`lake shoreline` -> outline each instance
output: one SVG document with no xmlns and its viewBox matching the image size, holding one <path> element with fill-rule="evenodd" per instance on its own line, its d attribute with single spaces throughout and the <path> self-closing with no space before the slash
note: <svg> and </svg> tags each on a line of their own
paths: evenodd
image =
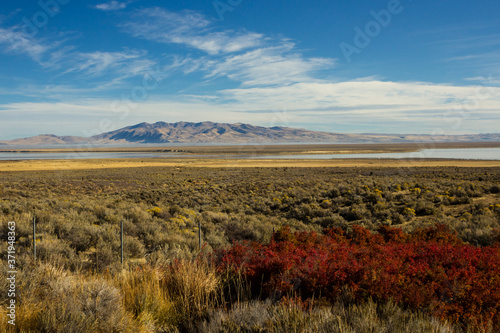
<svg viewBox="0 0 500 333">
<path fill-rule="evenodd" d="M 259 154 L 333 154 L 372 153 L 413 152 L 425 149 L 455 149 L 478 148 L 500 148 L 500 142 L 423 142 L 421 143 L 357 143 L 353 144 L 337 143 L 274 144 L 267 144 L 263 143 L 253 144 L 223 145 L 188 145 L 166 144 L 151 146 L 141 146 L 103 147 L 96 147 L 92 145 L 83 145 L 76 147 L 39 148 L 34 146 L 29 148 L 10 146 L 0 146 L 0 153 L 112 153 L 116 152 L 127 153 L 180 153 L 184 155 L 224 154 L 233 155 L 250 153 Z"/>
<path fill-rule="evenodd" d="M 303 160 L 235 159 L 180 159 L 111 159 L 67 160 L 32 160 L 10 161 L 0 161 L 0 172 L 39 171 L 60 171 L 139 168 L 160 167 L 169 167 L 218 168 L 286 168 L 290 167 L 309 168 L 363 168 L 367 167 L 386 168 L 452 167 L 469 168 L 477 167 L 500 168 L 500 160 L 465 160 L 425 159 L 402 160 L 392 159 L 345 159 L 323 160 Z"/>
</svg>

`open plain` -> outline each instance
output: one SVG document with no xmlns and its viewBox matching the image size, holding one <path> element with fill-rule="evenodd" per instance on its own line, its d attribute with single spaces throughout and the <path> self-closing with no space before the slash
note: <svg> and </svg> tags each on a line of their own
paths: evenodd
<svg viewBox="0 0 500 333">
<path fill-rule="evenodd" d="M 466 161 L 431 159 L 407 160 L 384 159 L 300 160 L 239 159 L 231 154 L 242 153 L 239 147 L 204 147 L 196 149 L 221 154 L 218 158 L 187 155 L 183 158 L 0 161 L 0 237 L 8 237 L 8 222 L 15 221 L 19 287 L 18 326 L 26 332 L 43 328 L 47 331 L 86 330 L 149 332 L 215 332 L 245 330 L 256 324 L 262 332 L 279 332 L 281 327 L 303 327 L 302 331 L 327 332 L 345 332 L 340 326 L 357 331 L 363 327 L 385 327 L 392 332 L 421 331 L 492 332 L 499 327 L 500 291 L 497 281 L 500 264 L 500 161 Z M 331 151 L 323 147 L 273 147 L 267 149 L 274 154 Z M 240 322 L 240 311 L 254 313 L 266 319 L 261 322 Z M 120 221 L 124 223 L 124 265 L 120 265 Z M 33 258 L 32 219 L 36 221 L 36 264 Z M 1 314 L 0 327 L 8 332 L 7 316 Z M 410 147 L 377 147 L 370 150 L 404 150 Z M 0 252 L 7 253 L 7 243 L 1 243 Z M 332 273 L 345 278 L 331 280 Z M 280 302 L 273 303 L 278 289 Z M 338 152 L 354 149 L 350 147 L 338 148 Z"/>
</svg>

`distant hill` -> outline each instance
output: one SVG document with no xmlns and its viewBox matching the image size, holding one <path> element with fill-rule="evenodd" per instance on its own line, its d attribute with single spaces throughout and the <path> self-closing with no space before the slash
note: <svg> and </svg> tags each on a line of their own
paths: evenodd
<svg viewBox="0 0 500 333">
<path fill-rule="evenodd" d="M 143 123 L 90 137 L 60 136 L 46 134 L 32 137 L 0 142 L 0 144 L 21 145 L 77 144 L 86 142 L 104 144 L 128 144 L 132 143 L 145 144 L 180 143 L 306 143 L 317 143 L 321 142 L 336 143 L 393 143 L 416 142 L 489 142 L 500 141 L 500 134 L 455 135 L 449 136 L 411 135 L 381 134 L 345 134 L 324 132 L 278 126 L 274 127 L 265 127 L 239 123 L 234 124 L 207 122 L 180 122 L 174 123 L 158 122 L 153 124 Z"/>
<path fill-rule="evenodd" d="M 50 134 L 43 134 L 37 136 L 25 138 L 16 139 L 8 141 L 4 141 L 0 142 L 0 144 L 19 145 L 42 145 L 63 144 L 73 144 L 85 142 L 89 142 L 89 138 L 72 136 L 58 136 Z"/>
<path fill-rule="evenodd" d="M 229 143 L 262 142 L 276 143 L 283 142 L 321 142 L 338 141 L 343 142 L 350 139 L 348 134 L 338 134 L 283 127 L 265 127 L 239 123 L 235 124 L 207 122 L 191 123 L 193 122 L 180 122 L 174 123 L 158 122 L 153 124 L 143 123 L 95 136 L 91 139 L 104 143 L 110 142 L 137 143 Z"/>
</svg>

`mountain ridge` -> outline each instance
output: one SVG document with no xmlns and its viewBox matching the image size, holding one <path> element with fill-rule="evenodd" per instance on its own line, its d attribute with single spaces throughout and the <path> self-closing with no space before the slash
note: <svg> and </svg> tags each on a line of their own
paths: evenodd
<svg viewBox="0 0 500 333">
<path fill-rule="evenodd" d="M 45 134 L 12 140 L 0 141 L 1 145 L 40 145 L 89 143 L 102 144 L 156 144 L 179 143 L 284 143 L 393 143 L 426 142 L 491 142 L 500 141 L 500 133 L 494 133 L 455 135 L 442 135 L 436 136 L 421 134 L 348 134 L 317 131 L 279 126 L 265 127 L 242 123 L 221 123 L 208 121 L 200 122 L 183 122 L 169 123 L 161 121 L 154 123 L 144 122 L 89 137 L 67 136 L 59 136 L 52 134 Z"/>
</svg>

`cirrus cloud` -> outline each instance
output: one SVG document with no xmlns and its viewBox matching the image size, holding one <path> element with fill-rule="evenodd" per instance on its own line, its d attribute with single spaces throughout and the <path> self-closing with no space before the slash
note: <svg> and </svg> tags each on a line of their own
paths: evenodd
<svg viewBox="0 0 500 333">
<path fill-rule="evenodd" d="M 128 3 L 129 2 L 122 2 L 113 0 L 109 2 L 96 5 L 94 8 L 104 11 L 114 11 L 124 9 L 127 7 Z"/>
</svg>

